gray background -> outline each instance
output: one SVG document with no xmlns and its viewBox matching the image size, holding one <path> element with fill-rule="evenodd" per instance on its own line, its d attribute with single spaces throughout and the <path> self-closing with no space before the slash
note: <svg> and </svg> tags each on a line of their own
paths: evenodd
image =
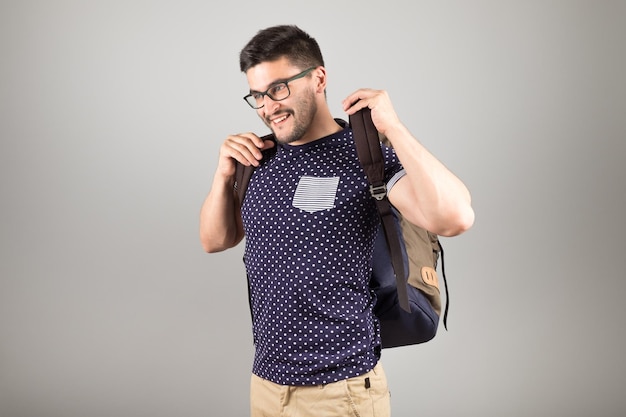
<svg viewBox="0 0 626 417">
<path fill-rule="evenodd" d="M 204 254 L 198 240 L 198 212 L 211 183 L 219 146 L 228 133 L 267 131 L 241 98 L 248 87 L 238 68 L 238 51 L 259 28 L 281 23 L 296 23 L 316 37 L 325 55 L 329 74 L 328 99 L 335 117 L 344 117 L 339 102 L 358 87 L 387 88 L 403 121 L 428 148 L 465 181 L 472 192 L 476 218 L 474 229 L 459 237 L 443 240 L 452 299 L 449 328 L 427 345 L 383 351 L 395 416 L 614 416 L 626 414 L 625 307 L 625 246 L 626 64 L 626 5 L 617 1 L 475 1 L 471 2 L 387 1 L 366 6 L 361 1 L 273 2 L 176 1 L 3 1 L 0 10 L 0 237 L 0 417 L 246 416 L 252 347 L 240 246 L 222 254 Z"/>
</svg>

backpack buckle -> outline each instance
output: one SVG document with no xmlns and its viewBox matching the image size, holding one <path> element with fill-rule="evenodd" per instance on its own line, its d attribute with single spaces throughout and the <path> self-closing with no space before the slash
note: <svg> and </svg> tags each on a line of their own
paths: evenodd
<svg viewBox="0 0 626 417">
<path fill-rule="evenodd" d="M 370 185 L 370 192 L 372 196 L 373 197 L 377 200 L 382 200 L 386 197 L 387 193 L 386 185 L 384 184 L 380 184 L 382 185 Z"/>
</svg>

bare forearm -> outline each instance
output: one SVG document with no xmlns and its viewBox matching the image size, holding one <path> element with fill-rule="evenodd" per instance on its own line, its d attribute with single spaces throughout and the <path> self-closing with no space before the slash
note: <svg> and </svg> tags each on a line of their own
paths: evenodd
<svg viewBox="0 0 626 417">
<path fill-rule="evenodd" d="M 243 239 L 243 228 L 241 222 L 239 203 L 236 201 L 233 189 L 233 180 L 230 178 L 225 178 L 216 174 L 211 190 L 207 196 L 201 208 L 200 219 L 200 239 L 203 247 L 206 252 L 218 252 L 235 246 Z"/>
</svg>

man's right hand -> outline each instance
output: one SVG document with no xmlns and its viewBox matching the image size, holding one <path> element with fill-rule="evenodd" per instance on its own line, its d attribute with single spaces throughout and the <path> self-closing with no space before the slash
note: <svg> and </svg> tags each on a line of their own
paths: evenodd
<svg viewBox="0 0 626 417">
<path fill-rule="evenodd" d="M 234 177 L 236 166 L 235 160 L 246 166 L 258 166 L 259 162 L 263 158 L 262 151 L 274 147 L 275 143 L 271 140 L 264 140 L 253 133 L 249 132 L 240 134 L 228 136 L 220 148 L 219 158 L 217 172 L 225 177 Z"/>
</svg>

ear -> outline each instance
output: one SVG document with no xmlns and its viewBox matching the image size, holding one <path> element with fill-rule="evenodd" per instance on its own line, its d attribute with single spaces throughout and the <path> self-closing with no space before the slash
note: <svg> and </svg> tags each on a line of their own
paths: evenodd
<svg viewBox="0 0 626 417">
<path fill-rule="evenodd" d="M 325 67 L 319 65 L 312 73 L 313 78 L 316 82 L 315 86 L 317 93 L 324 93 L 326 89 L 327 83 L 327 73 Z"/>
</svg>

